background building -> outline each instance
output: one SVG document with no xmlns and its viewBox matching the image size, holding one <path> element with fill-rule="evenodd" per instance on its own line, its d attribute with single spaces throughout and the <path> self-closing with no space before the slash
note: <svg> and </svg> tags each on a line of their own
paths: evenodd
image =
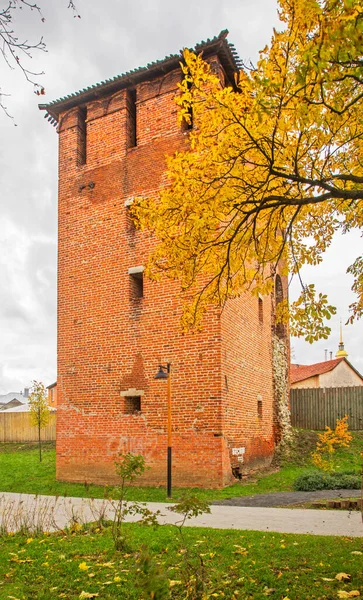
<svg viewBox="0 0 363 600">
<path fill-rule="evenodd" d="M 325 352 L 326 356 L 326 360 L 322 362 L 309 365 L 292 364 L 290 371 L 290 381 L 292 389 L 303 388 L 350 387 L 363 385 L 363 377 L 353 365 L 347 360 L 348 354 L 344 347 L 342 332 L 342 325 L 340 325 L 340 340 L 335 359 L 332 359 L 332 351 L 330 354 L 331 359 L 327 361 L 327 349 Z"/>
</svg>

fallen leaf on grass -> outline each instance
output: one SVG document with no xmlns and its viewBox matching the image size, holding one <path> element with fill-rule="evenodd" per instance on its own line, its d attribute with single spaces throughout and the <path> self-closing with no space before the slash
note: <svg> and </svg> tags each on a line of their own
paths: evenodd
<svg viewBox="0 0 363 600">
<path fill-rule="evenodd" d="M 20 564 L 24 563 L 28 563 L 35 562 L 31 559 L 20 559 L 16 557 L 14 557 L 10 559 L 10 562 L 14 562 Z"/>
<path fill-rule="evenodd" d="M 234 552 L 234 554 L 238 554 L 241 555 L 246 556 L 248 553 L 247 549 L 238 545 L 234 545 L 234 547 L 237 549 Z"/>
<path fill-rule="evenodd" d="M 343 572 L 339 572 L 335 577 L 338 581 L 349 581 L 351 578 L 352 577 L 348 574 Z"/>
<path fill-rule="evenodd" d="M 86 599 L 95 598 L 99 596 L 99 594 L 97 593 L 91 593 L 83 591 L 82 591 L 80 595 L 79 596 L 80 599 Z"/>
<path fill-rule="evenodd" d="M 182 581 L 178 580 L 169 580 L 169 583 L 170 587 L 173 587 L 177 585 L 181 585 L 182 583 Z"/>
<path fill-rule="evenodd" d="M 328 578 L 322 577 L 322 580 L 324 581 L 331 582 L 335 580 L 331 578 Z"/>
<path fill-rule="evenodd" d="M 87 562 L 83 562 L 79 564 L 79 569 L 82 571 L 86 571 L 90 568 L 89 567 L 86 563 Z"/>
<path fill-rule="evenodd" d="M 351 554 L 356 555 L 362 555 L 363 553 L 360 551 L 352 551 Z"/>
<path fill-rule="evenodd" d="M 264 595 L 268 596 L 274 593 L 277 590 L 274 588 L 268 588 L 266 585 L 264 588 Z"/>
<path fill-rule="evenodd" d="M 349 592 L 343 591 L 338 591 L 338 598 L 343 599 L 356 597 L 360 596 L 360 592 L 357 590 L 353 590 Z"/>
</svg>

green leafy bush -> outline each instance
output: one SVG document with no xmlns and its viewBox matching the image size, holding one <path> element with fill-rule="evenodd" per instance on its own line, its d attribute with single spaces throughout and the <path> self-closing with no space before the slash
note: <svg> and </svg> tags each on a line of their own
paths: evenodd
<svg viewBox="0 0 363 600">
<path fill-rule="evenodd" d="M 329 473 L 318 471 L 310 471 L 299 476 L 295 481 L 293 486 L 295 491 L 314 491 L 328 489 L 361 489 L 361 475 L 353 472 L 343 472 Z"/>
</svg>

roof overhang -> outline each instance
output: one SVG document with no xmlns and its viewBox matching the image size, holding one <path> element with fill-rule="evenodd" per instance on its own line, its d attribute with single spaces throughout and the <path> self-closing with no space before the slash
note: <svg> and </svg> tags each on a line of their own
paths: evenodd
<svg viewBox="0 0 363 600">
<path fill-rule="evenodd" d="M 165 74 L 179 67 L 182 56 L 182 50 L 177 54 L 168 56 L 161 60 L 150 63 L 145 67 L 141 67 L 96 84 L 47 104 L 39 104 L 39 109 L 47 112 L 45 116 L 54 126 L 58 122 L 60 114 L 74 107 L 85 104 L 124 89 Z M 193 50 L 198 54 L 202 52 L 205 58 L 216 54 L 221 62 L 222 66 L 231 85 L 236 86 L 234 76 L 242 67 L 242 63 L 233 45 L 227 42 L 228 30 L 223 30 L 220 34 L 212 39 L 197 44 Z"/>
</svg>

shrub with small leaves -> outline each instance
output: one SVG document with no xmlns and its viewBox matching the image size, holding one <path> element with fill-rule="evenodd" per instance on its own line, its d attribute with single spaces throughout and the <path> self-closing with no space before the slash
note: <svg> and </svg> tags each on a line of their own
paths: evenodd
<svg viewBox="0 0 363 600">
<path fill-rule="evenodd" d="M 140 598 L 147 600 L 166 600 L 170 598 L 169 581 L 165 569 L 159 564 L 157 564 L 146 547 L 144 546 L 137 557 L 137 563 L 138 567 L 137 574 L 137 582 L 141 592 Z"/>
<path fill-rule="evenodd" d="M 358 473 L 342 472 L 332 474 L 319 471 L 311 471 L 299 476 L 295 481 L 293 486 L 295 491 L 313 491 L 333 489 L 360 489 L 361 485 L 361 477 Z"/>
<path fill-rule="evenodd" d="M 200 515 L 211 512 L 208 502 L 192 495 L 186 494 L 178 500 L 176 504 L 167 508 L 171 511 L 181 515 L 181 520 L 174 525 L 177 527 L 182 545 L 181 552 L 183 559 L 183 567 L 181 570 L 181 578 L 187 593 L 186 597 L 192 600 L 203 600 L 208 597 L 206 593 L 209 577 L 202 555 L 187 544 L 183 532 L 184 526 L 187 520 Z"/>
</svg>

